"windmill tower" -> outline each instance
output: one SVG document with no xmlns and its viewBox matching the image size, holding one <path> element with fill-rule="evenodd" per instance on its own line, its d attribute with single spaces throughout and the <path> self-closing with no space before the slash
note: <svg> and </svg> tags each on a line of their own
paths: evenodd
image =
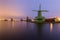
<svg viewBox="0 0 60 40">
<path fill-rule="evenodd" d="M 43 23 L 45 21 L 45 17 L 42 16 L 42 12 L 49 12 L 46 10 L 41 10 L 41 3 L 39 6 L 39 10 L 32 10 L 39 13 L 38 14 L 37 17 L 35 17 L 34 21 L 38 23 Z"/>
</svg>

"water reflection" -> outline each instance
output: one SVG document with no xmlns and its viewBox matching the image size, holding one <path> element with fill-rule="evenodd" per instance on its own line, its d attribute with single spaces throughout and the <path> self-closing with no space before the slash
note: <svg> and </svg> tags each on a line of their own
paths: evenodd
<svg viewBox="0 0 60 40">
<path fill-rule="evenodd" d="M 11 22 L 12 26 L 11 24 L 12 28 L 14 28 L 14 23 L 16 22 L 13 21 Z"/>
<path fill-rule="evenodd" d="M 12 32 L 14 31 L 14 23 L 16 22 L 12 21 L 11 22 Z"/>
<path fill-rule="evenodd" d="M 42 33 L 43 35 L 42 29 L 43 31 L 43 25 L 45 24 L 35 24 L 36 29 L 37 27 L 36 35 L 37 33 L 37 37 L 38 39 L 42 38 Z"/>
<path fill-rule="evenodd" d="M 53 27 L 53 23 L 50 23 L 50 32 L 52 32 Z"/>
<path fill-rule="evenodd" d="M 42 30 L 43 24 L 34 24 L 36 25 L 38 34 L 40 34 L 40 33 Z"/>
<path fill-rule="evenodd" d="M 60 23 L 54 23 L 53 25 L 53 23 L 39 24 L 32 23 L 26 22 L 28 23 L 24 22 L 21 22 L 17 21 L 19 22 L 15 21 L 11 21 L 13 22 L 9 21 L 4 22 L 6 21 L 0 21 L 0 38 L 4 39 L 5 38 L 10 39 L 14 38 L 12 39 L 21 39 L 19 40 L 23 39 L 26 40 L 24 39 L 32 40 L 36 40 L 34 39 L 38 40 L 42 40 L 40 39 L 45 40 L 46 40 L 53 39 L 51 40 L 56 39 L 60 39 Z M 51 34 L 50 35 L 50 33 L 51 33 Z"/>
</svg>

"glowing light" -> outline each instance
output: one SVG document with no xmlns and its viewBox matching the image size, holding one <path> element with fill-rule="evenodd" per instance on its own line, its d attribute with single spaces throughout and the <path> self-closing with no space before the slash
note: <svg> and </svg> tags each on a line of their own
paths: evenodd
<svg viewBox="0 0 60 40">
<path fill-rule="evenodd" d="M 34 21 L 34 19 L 31 20 Z"/>
<path fill-rule="evenodd" d="M 59 17 L 55 17 L 55 22 L 59 22 L 60 20 L 60 18 Z"/>
<path fill-rule="evenodd" d="M 52 32 L 53 26 L 52 22 L 51 24 L 50 22 L 50 32 Z"/>
</svg>

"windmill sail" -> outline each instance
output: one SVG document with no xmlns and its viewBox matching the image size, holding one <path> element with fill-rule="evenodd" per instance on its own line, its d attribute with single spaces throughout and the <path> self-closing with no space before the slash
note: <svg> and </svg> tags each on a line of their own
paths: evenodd
<svg viewBox="0 0 60 40">
<path fill-rule="evenodd" d="M 35 22 L 42 23 L 45 21 L 45 17 L 42 16 L 42 12 L 49 12 L 46 10 L 41 10 L 41 3 L 39 6 L 39 10 L 32 10 L 39 13 L 38 14 L 36 18 L 35 16 Z"/>
</svg>

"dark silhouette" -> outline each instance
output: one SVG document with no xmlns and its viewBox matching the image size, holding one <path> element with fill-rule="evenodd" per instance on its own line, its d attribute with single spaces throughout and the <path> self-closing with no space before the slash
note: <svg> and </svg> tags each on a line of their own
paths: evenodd
<svg viewBox="0 0 60 40">
<path fill-rule="evenodd" d="M 48 18 L 50 19 L 45 19 L 45 22 L 55 22 L 55 18 Z"/>
<path fill-rule="evenodd" d="M 34 22 L 40 23 L 44 23 L 45 22 L 45 18 L 46 17 L 42 16 L 42 12 L 49 12 L 46 10 L 41 10 L 41 3 L 39 6 L 39 10 L 32 10 L 38 12 L 38 14 L 35 18 Z"/>
<path fill-rule="evenodd" d="M 31 18 L 30 20 L 28 16 L 26 18 L 26 22 L 31 22 Z"/>
<path fill-rule="evenodd" d="M 23 21 L 22 17 L 20 20 L 21 21 Z"/>
<path fill-rule="evenodd" d="M 4 19 L 4 21 L 9 21 L 6 19 Z"/>
<path fill-rule="evenodd" d="M 14 21 L 12 17 L 11 20 L 12 21 Z"/>
</svg>

